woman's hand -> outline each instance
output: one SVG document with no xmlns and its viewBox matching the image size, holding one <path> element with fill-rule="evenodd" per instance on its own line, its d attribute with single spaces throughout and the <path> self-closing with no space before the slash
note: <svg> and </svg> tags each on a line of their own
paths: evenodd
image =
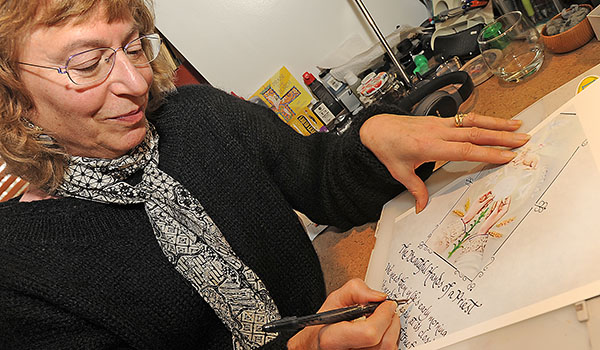
<svg viewBox="0 0 600 350">
<path fill-rule="evenodd" d="M 345 321 L 329 325 L 322 325 L 306 327 L 288 341 L 288 350 L 304 349 L 309 350 L 375 349 L 382 350 L 387 349 L 394 350 L 398 349 L 398 340 L 400 329 L 400 321 L 395 312 L 397 305 L 392 301 L 386 301 L 377 307 L 373 313 L 365 319 L 361 319 L 354 321 Z M 388 297 L 383 293 L 370 289 L 362 280 L 354 279 L 330 294 L 320 309 L 319 312 L 360 304 L 381 301 Z"/>
<path fill-rule="evenodd" d="M 413 171 L 425 162 L 438 161 L 478 161 L 499 164 L 507 163 L 516 156 L 516 152 L 486 146 L 500 146 L 512 148 L 521 146 L 529 140 L 530 136 L 522 133 L 513 133 L 521 126 L 521 121 L 496 118 L 469 113 L 463 118 L 463 127 L 456 127 L 454 118 L 422 117 L 415 117 L 386 114 L 377 115 L 370 118 L 361 126 L 360 137 L 362 142 L 387 168 L 393 177 L 404 185 L 416 199 L 416 209 L 417 213 L 424 209 L 428 200 L 428 191 L 422 180 Z"/>
</svg>

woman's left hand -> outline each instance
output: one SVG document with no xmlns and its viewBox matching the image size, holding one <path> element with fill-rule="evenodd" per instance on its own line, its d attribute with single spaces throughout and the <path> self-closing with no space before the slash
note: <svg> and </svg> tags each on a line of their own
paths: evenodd
<svg viewBox="0 0 600 350">
<path fill-rule="evenodd" d="M 386 167 L 394 178 L 404 185 L 415 198 L 417 213 L 424 209 L 428 200 L 428 192 L 424 183 L 415 173 L 415 169 L 424 163 L 435 161 L 473 161 L 502 164 L 513 159 L 517 154 L 509 150 L 483 146 L 499 146 L 513 148 L 521 146 L 531 138 L 528 134 L 512 132 L 520 127 L 521 121 L 496 118 L 469 113 L 464 117 L 462 127 L 456 127 L 454 118 L 418 117 L 382 114 L 371 117 L 361 126 L 360 137 L 362 142 Z"/>
</svg>

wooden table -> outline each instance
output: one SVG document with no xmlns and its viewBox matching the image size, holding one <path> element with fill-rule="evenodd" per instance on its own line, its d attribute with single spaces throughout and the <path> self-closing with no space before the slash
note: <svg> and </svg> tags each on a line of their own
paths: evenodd
<svg viewBox="0 0 600 350">
<path fill-rule="evenodd" d="M 464 112 L 474 111 L 481 114 L 505 118 L 511 118 L 541 98 L 577 76 L 600 63 L 600 42 L 593 38 L 588 44 L 572 52 L 563 54 L 553 54 L 546 51 L 544 63 L 541 70 L 518 84 L 505 82 L 493 77 L 477 87 L 472 95 L 460 108 Z M 338 288 L 350 279 L 357 277 L 363 279 L 365 276 L 371 252 L 375 243 L 375 231 L 376 223 L 369 223 L 342 233 L 332 228 L 328 229 L 315 238 L 313 244 L 319 257 L 323 271 L 328 293 Z"/>
</svg>

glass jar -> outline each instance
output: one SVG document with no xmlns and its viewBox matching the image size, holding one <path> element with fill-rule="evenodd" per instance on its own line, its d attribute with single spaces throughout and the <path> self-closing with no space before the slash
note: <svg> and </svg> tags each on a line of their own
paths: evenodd
<svg viewBox="0 0 600 350">
<path fill-rule="evenodd" d="M 377 73 L 373 72 L 364 77 L 357 90 L 359 94 L 359 98 L 364 105 L 367 106 L 378 101 L 389 104 L 395 104 L 404 96 L 405 90 L 403 84 L 400 83 L 393 73 L 383 72 Z"/>
</svg>

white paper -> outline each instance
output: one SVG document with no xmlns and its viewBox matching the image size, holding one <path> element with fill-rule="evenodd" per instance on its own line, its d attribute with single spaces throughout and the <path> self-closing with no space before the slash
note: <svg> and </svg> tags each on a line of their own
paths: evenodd
<svg viewBox="0 0 600 350">
<path fill-rule="evenodd" d="M 590 144 L 591 150 L 597 164 L 600 164 L 600 131 L 600 116 L 598 113 L 598 105 L 593 97 L 600 96 L 600 83 L 595 82 L 588 85 L 575 99 L 576 104 L 575 105 L 576 110 Z"/>
<path fill-rule="evenodd" d="M 587 137 L 599 134 L 588 129 L 585 134 L 579 118 L 571 112 L 593 99 L 578 96 L 547 119 L 534 130 L 531 141 L 519 150 L 519 156 L 505 166 L 479 166 L 433 195 L 425 211 L 416 216 L 413 209 L 397 217 L 392 227 L 393 234 L 383 251 L 374 251 L 373 255 L 388 255 L 383 265 L 376 268 L 384 271 L 379 287 L 396 299 L 408 298 L 412 300 L 403 313 L 400 348 L 438 348 L 569 304 L 598 294 L 600 279 L 600 237 L 595 203 L 600 193 L 600 178 Z"/>
</svg>

